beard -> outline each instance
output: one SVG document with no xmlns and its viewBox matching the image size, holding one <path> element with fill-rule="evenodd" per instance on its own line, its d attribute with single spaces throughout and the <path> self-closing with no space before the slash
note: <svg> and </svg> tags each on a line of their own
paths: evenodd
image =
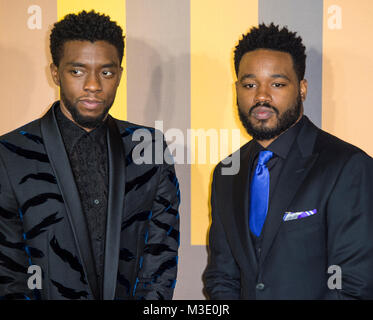
<svg viewBox="0 0 373 320">
<path fill-rule="evenodd" d="M 82 115 L 79 111 L 77 105 L 77 103 L 73 103 L 73 102 L 69 100 L 63 92 L 61 89 L 60 94 L 61 99 L 66 107 L 70 113 L 74 121 L 80 126 L 84 128 L 93 129 L 98 127 L 102 124 L 108 113 L 114 101 L 113 100 L 110 104 L 106 106 L 101 114 L 95 117 L 87 116 Z"/>
<path fill-rule="evenodd" d="M 303 104 L 301 99 L 300 94 L 298 94 L 296 102 L 292 105 L 284 112 L 280 114 L 278 109 L 268 103 L 258 103 L 250 108 L 248 114 L 244 113 L 237 102 L 239 117 L 241 122 L 245 128 L 248 134 L 252 136 L 256 140 L 269 140 L 274 138 L 278 136 L 289 128 L 296 123 L 300 116 L 303 108 Z M 259 120 L 261 124 L 254 126 L 250 119 L 250 117 L 254 109 L 260 106 L 268 107 L 274 111 L 274 115 L 277 119 L 277 124 L 273 127 L 266 127 L 265 124 L 268 120 Z"/>
</svg>

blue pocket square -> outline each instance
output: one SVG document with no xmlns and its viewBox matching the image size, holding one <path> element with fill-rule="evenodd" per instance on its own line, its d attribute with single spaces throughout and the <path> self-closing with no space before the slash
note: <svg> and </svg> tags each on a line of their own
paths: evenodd
<svg viewBox="0 0 373 320">
<path fill-rule="evenodd" d="M 315 214 L 317 213 L 317 209 L 314 209 L 309 211 L 291 212 L 285 212 L 285 214 L 283 217 L 283 221 L 287 221 L 304 218 Z"/>
</svg>

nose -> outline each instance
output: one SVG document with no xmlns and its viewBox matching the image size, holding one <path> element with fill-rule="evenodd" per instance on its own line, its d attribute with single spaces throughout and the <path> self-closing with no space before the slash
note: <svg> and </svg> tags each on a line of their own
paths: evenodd
<svg viewBox="0 0 373 320">
<path fill-rule="evenodd" d="M 259 86 L 255 95 L 255 103 L 271 102 L 272 100 L 271 96 L 267 89 L 263 86 Z"/>
<path fill-rule="evenodd" d="M 102 90 L 102 86 L 100 78 L 94 73 L 92 72 L 88 74 L 86 80 L 84 84 L 84 90 L 94 92 L 100 91 Z"/>
</svg>

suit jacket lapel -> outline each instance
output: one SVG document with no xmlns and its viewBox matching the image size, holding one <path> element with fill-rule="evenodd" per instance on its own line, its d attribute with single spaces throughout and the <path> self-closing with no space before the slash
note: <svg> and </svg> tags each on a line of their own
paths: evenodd
<svg viewBox="0 0 373 320">
<path fill-rule="evenodd" d="M 106 300 L 113 300 L 115 296 L 115 292 L 117 280 L 119 258 L 120 244 L 121 220 L 123 215 L 124 209 L 125 179 L 125 160 L 123 143 L 114 119 L 109 116 L 108 121 L 108 133 L 107 137 L 108 141 L 109 181 L 108 211 L 106 233 L 105 254 L 104 279 L 103 298 Z"/>
<path fill-rule="evenodd" d="M 317 129 L 306 117 L 306 122 L 302 128 L 296 140 L 291 148 L 283 167 L 269 208 L 265 225 L 262 252 L 259 263 L 261 265 L 268 253 L 279 230 L 283 217 L 296 193 L 317 158 L 318 154 L 312 154 L 314 144 L 317 134 Z"/>
<path fill-rule="evenodd" d="M 246 149 L 242 150 L 241 157 L 240 169 L 239 174 L 234 176 L 233 189 L 233 194 L 234 214 L 239 237 L 241 238 L 241 242 L 243 246 L 244 252 L 247 253 L 247 257 L 252 267 L 255 275 L 257 271 L 257 260 L 253 244 L 250 237 L 249 230 L 249 224 L 248 217 L 249 213 L 248 209 L 249 189 L 249 164 L 251 163 L 250 159 L 252 148 L 252 142 L 249 142 Z"/>
<path fill-rule="evenodd" d="M 57 123 L 54 112 L 57 104 L 56 102 L 41 120 L 41 132 L 45 145 L 46 150 L 53 170 L 55 174 L 64 202 L 67 214 L 74 236 L 74 240 L 76 241 L 79 254 L 82 260 L 82 265 L 88 281 L 91 292 L 96 299 L 98 296 L 98 289 L 95 268 L 95 264 L 90 247 L 90 238 L 84 214 L 82 209 L 78 190 L 76 186 L 73 174 L 61 135 Z"/>
</svg>

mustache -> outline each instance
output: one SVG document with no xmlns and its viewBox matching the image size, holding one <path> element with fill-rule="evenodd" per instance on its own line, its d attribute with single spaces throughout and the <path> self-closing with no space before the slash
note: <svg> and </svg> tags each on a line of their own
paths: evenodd
<svg viewBox="0 0 373 320">
<path fill-rule="evenodd" d="M 279 112 L 277 108 L 266 102 L 259 102 L 257 103 L 251 107 L 250 108 L 248 114 L 250 117 L 252 113 L 255 109 L 255 108 L 260 107 L 266 107 L 272 110 L 278 115 L 279 115 Z"/>
</svg>

